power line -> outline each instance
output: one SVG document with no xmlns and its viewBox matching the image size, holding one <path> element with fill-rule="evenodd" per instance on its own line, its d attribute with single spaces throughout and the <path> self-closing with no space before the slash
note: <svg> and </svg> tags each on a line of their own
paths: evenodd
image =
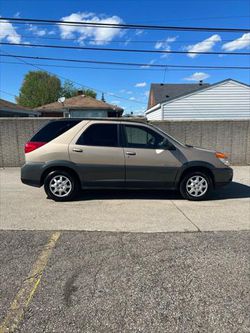
<svg viewBox="0 0 250 333">
<path fill-rule="evenodd" d="M 1 89 L 0 88 L 0 92 L 1 92 L 10 96 L 15 97 L 17 96 L 13 94 L 5 91 Z"/>
<path fill-rule="evenodd" d="M 190 69 L 186 68 L 181 68 L 183 69 L 177 68 L 169 68 L 169 66 L 166 66 L 165 69 L 147 68 L 117 68 L 103 67 L 83 66 L 71 66 L 67 65 L 49 64 L 44 64 L 36 63 L 36 65 L 41 66 L 49 67 L 62 68 L 81 69 L 101 70 L 107 70 L 126 71 L 144 71 L 142 70 L 149 71 L 156 71 L 161 72 L 162 70 L 173 71 L 190 71 Z M 6 64 L 12 64 L 23 65 L 19 62 L 3 61 L 2 61 L 1 62 L 1 63 Z M 207 71 L 222 70 L 227 70 L 227 68 L 208 68 Z M 239 69 L 237 68 L 231 68 L 237 70 Z M 249 71 L 250 67 L 246 69 L 248 69 Z"/>
<path fill-rule="evenodd" d="M 111 43 L 133 43 L 137 44 L 150 43 L 155 43 L 159 42 L 166 43 L 173 43 L 163 39 L 153 40 L 128 40 L 125 39 L 121 40 L 113 40 L 108 42 Z M 61 42 L 62 38 L 60 37 L 56 37 L 33 35 L 23 35 L 22 33 L 22 38 L 34 39 L 55 40 L 60 40 Z M 201 41 L 195 40 L 175 40 L 174 43 L 198 43 Z M 106 42 L 106 40 L 98 39 L 87 39 L 88 42 Z M 75 41 L 78 39 L 76 38 L 68 38 L 64 40 L 67 41 Z M 231 42 L 235 40 L 236 39 L 223 39 L 223 42 Z M 201 42 L 204 43 L 211 43 L 211 41 L 207 41 L 205 40 Z M 4 38 L 6 35 L 4 34 L 0 34 L 0 36 Z M 16 37 L 16 35 L 8 35 L 8 37 Z M 246 38 L 243 40 L 250 40 L 250 38 Z"/>
<path fill-rule="evenodd" d="M 158 69 L 142 68 L 118 68 L 102 67 L 84 66 L 71 66 L 67 65 L 49 64 L 45 64 L 35 63 L 37 64 L 35 65 L 48 67 L 63 68 L 87 69 L 100 70 L 108 70 L 127 71 L 140 71 L 144 70 L 153 71 L 162 71 L 162 69 Z M 3 61 L 0 62 L 3 64 L 12 64 L 23 65 L 19 62 Z M 179 69 L 172 69 L 173 71 Z M 186 70 L 188 69 L 183 69 Z"/>
<path fill-rule="evenodd" d="M 248 18 L 249 20 L 250 16 L 248 15 L 240 15 L 238 16 L 234 15 L 232 16 L 226 16 L 204 17 L 194 17 L 182 18 L 181 21 L 196 21 L 201 20 L 201 21 L 205 20 L 220 19 L 224 19 L 241 18 Z M 176 21 L 176 19 L 167 18 L 167 21 Z M 149 20 L 148 20 L 144 22 L 147 23 L 152 23 L 155 21 Z M 157 20 L 158 23 L 162 22 L 166 22 L 166 18 L 165 20 Z"/>
<path fill-rule="evenodd" d="M 250 32 L 250 29 L 244 28 L 230 28 L 208 27 L 189 27 L 173 26 L 153 25 L 131 24 L 127 24 L 119 23 L 121 24 L 111 23 L 96 22 L 80 21 L 72 21 L 52 20 L 38 19 L 26 18 L 22 18 L 0 17 L 0 22 L 5 20 L 18 23 L 26 22 L 40 24 L 45 24 L 49 25 L 51 24 L 77 26 L 95 27 L 100 28 L 109 28 L 128 29 L 132 29 L 155 30 L 164 30 L 187 31 L 207 31 L 228 32 Z"/>
<path fill-rule="evenodd" d="M 94 64 L 111 65 L 128 66 L 145 67 L 141 69 L 146 69 L 151 67 L 154 68 L 158 68 L 162 69 L 169 68 L 181 68 L 186 69 L 184 68 L 195 69 L 224 69 L 249 70 L 250 68 L 250 67 L 244 66 L 221 66 L 199 65 L 185 65 L 163 64 L 152 64 L 140 63 L 124 62 L 102 61 L 91 60 L 75 59 L 63 58 L 51 57 L 29 56 L 20 55 L 6 54 L 7 55 L 0 54 L 0 56 L 5 57 L 19 58 L 28 59 L 40 60 L 57 61 L 69 62 L 78 63 L 85 63 Z"/>
<path fill-rule="evenodd" d="M 135 49 L 129 49 L 113 48 L 89 47 L 73 46 L 69 46 L 41 44 L 34 44 L 28 43 L 30 44 L 20 43 L 14 43 L 0 42 L 0 45 L 14 46 L 31 47 L 49 48 L 64 49 L 73 49 L 91 51 L 106 51 L 117 52 L 150 53 L 171 54 L 195 54 L 200 55 L 198 54 L 215 55 L 237 55 L 237 56 L 241 55 L 246 56 L 250 55 L 250 52 L 217 52 L 211 51 L 207 52 L 205 51 L 199 52 L 191 51 L 161 50 L 157 50 Z"/>
<path fill-rule="evenodd" d="M 54 73 L 34 64 L 28 62 L 22 59 L 19 60 L 25 64 L 31 66 L 40 70 L 45 71 L 50 74 L 55 75 L 58 77 L 62 78 L 63 80 L 67 80 L 75 84 L 80 87 L 83 87 L 89 89 L 94 90 L 100 93 L 104 93 L 107 95 L 109 95 L 116 98 L 128 101 L 131 103 L 143 104 L 144 105 L 145 103 L 141 101 L 135 100 L 131 100 L 127 98 L 116 95 L 112 93 L 107 92 L 102 90 L 91 87 L 70 79 L 61 75 L 57 74 Z M 1 50 L 3 52 L 7 54 L 7 55 L 9 54 L 5 51 Z"/>
</svg>

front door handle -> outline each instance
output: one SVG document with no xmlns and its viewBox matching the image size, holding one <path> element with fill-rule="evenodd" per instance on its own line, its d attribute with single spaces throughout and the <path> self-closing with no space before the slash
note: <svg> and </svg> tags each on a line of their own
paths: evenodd
<svg viewBox="0 0 250 333">
<path fill-rule="evenodd" d="M 135 152 L 131 152 L 130 151 L 126 152 L 126 155 L 131 156 L 133 156 L 137 154 Z"/>
<path fill-rule="evenodd" d="M 72 150 L 75 152 L 83 152 L 83 149 L 79 148 L 73 148 Z"/>
</svg>

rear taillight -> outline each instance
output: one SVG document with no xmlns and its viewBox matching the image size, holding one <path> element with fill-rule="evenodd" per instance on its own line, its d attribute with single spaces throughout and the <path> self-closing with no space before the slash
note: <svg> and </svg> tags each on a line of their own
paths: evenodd
<svg viewBox="0 0 250 333">
<path fill-rule="evenodd" d="M 25 150 L 24 148 L 25 153 L 28 153 L 33 151 L 42 146 L 46 144 L 46 142 L 27 142 L 25 145 Z"/>
</svg>

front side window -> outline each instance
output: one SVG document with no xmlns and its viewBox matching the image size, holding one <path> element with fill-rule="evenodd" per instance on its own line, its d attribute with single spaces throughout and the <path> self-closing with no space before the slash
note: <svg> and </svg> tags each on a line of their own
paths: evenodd
<svg viewBox="0 0 250 333">
<path fill-rule="evenodd" d="M 117 147 L 118 145 L 118 126 L 115 124 L 93 124 L 86 129 L 79 138 L 76 144 L 80 145 L 95 146 Z"/>
<path fill-rule="evenodd" d="M 126 125 L 124 126 L 125 130 L 125 142 L 127 147 L 136 148 L 142 148 L 153 149 L 162 148 L 162 146 L 164 142 L 164 137 L 150 129 L 145 127 L 139 126 Z"/>
</svg>

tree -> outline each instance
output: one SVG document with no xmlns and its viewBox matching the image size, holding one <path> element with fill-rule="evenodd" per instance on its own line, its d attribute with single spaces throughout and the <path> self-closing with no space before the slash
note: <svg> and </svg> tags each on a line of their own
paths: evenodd
<svg viewBox="0 0 250 333">
<path fill-rule="evenodd" d="M 42 105 L 54 102 L 60 97 L 61 87 L 61 81 L 56 76 L 48 74 L 47 72 L 41 71 L 29 71 L 25 76 L 24 80 L 20 89 L 19 95 L 16 99 L 18 104 L 27 107 L 33 108 L 38 107 Z"/>
<path fill-rule="evenodd" d="M 84 91 L 83 89 L 83 94 L 86 96 L 93 97 L 91 98 L 96 98 L 97 95 L 95 91 L 91 89 L 85 89 Z"/>
<path fill-rule="evenodd" d="M 90 89 L 78 89 L 74 86 L 73 82 L 69 80 L 65 80 L 61 90 L 60 95 L 62 97 L 68 98 L 76 96 L 79 94 L 92 97 L 92 98 L 96 98 L 97 95 L 96 92 Z"/>
<path fill-rule="evenodd" d="M 72 97 L 77 96 L 78 92 L 78 90 L 70 80 L 65 80 L 64 84 L 63 85 L 60 93 L 61 97 L 69 98 Z"/>
<path fill-rule="evenodd" d="M 104 93 L 102 93 L 101 101 L 106 102 L 104 95 Z"/>
</svg>

